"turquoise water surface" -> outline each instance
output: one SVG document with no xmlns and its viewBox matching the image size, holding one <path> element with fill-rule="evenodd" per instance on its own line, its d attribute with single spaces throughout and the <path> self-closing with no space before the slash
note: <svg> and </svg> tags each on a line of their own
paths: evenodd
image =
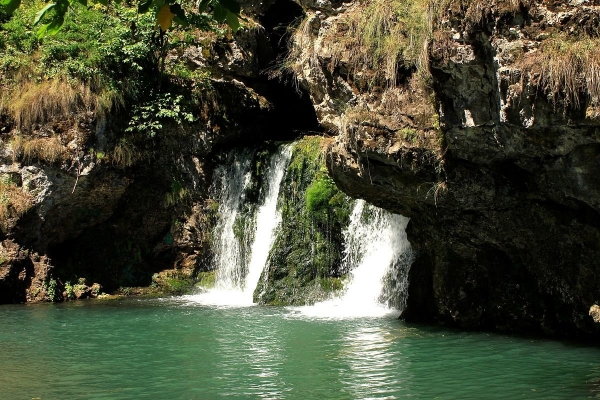
<svg viewBox="0 0 600 400">
<path fill-rule="evenodd" d="M 404 323 L 392 317 L 333 320 L 308 318 L 299 309 L 270 307 L 222 308 L 199 305 L 183 297 L 155 300 L 86 301 L 58 304 L 0 306 L 0 399 L 214 399 L 218 398 L 263 399 L 554 399 L 600 398 L 600 349 L 552 341 L 479 333 L 455 331 Z"/>
</svg>

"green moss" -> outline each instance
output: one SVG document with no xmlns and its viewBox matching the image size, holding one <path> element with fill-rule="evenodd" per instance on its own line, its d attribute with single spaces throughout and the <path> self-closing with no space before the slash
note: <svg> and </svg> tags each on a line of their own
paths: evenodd
<svg viewBox="0 0 600 400">
<path fill-rule="evenodd" d="M 307 210 L 312 213 L 319 213 L 328 210 L 330 201 L 336 193 L 337 189 L 332 179 L 327 176 L 320 176 L 319 178 L 315 179 L 311 185 L 307 188 L 305 196 Z"/>
<path fill-rule="evenodd" d="M 344 287 L 344 278 L 334 277 L 322 277 L 319 281 L 320 287 L 326 292 L 336 292 L 341 291 Z"/>
<path fill-rule="evenodd" d="M 408 127 L 404 127 L 406 128 L 401 129 L 399 133 L 402 140 L 404 140 L 412 144 L 416 143 L 419 137 L 419 131 L 418 133 L 415 129 Z"/>
<path fill-rule="evenodd" d="M 215 286 L 216 278 L 216 271 L 208 271 L 204 272 L 200 272 L 197 277 L 197 281 L 196 285 L 197 287 L 201 287 L 207 289 L 213 288 Z"/>
</svg>

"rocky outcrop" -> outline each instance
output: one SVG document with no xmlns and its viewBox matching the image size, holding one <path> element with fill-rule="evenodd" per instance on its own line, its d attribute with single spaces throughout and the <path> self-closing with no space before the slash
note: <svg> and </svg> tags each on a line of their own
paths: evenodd
<svg viewBox="0 0 600 400">
<path fill-rule="evenodd" d="M 405 3 L 406 9 L 392 9 L 397 2 L 375 1 L 275 0 L 243 3 L 256 17 L 245 30 L 219 38 L 197 31 L 194 45 L 169 55 L 168 59 L 212 75 L 195 89 L 203 94 L 196 121 L 183 127 L 171 124 L 158 136 L 136 143 L 122 141 L 125 127 L 116 116 L 83 115 L 76 121 L 51 121 L 32 129 L 28 151 L 16 151 L 16 122 L 0 114 L 0 129 L 3 139 L 1 181 L 4 197 L 0 211 L 5 253 L 0 269 L 1 302 L 56 298 L 35 289 L 55 281 L 53 293 L 61 293 L 68 282 L 100 282 L 108 292 L 122 286 L 152 283 L 153 273 L 175 267 L 158 281 L 191 276 L 208 265 L 211 256 L 206 243 L 214 206 L 206 197 L 214 154 L 222 148 L 297 137 L 297 130 L 317 130 L 316 119 L 334 140 L 328 151 L 326 166 L 343 192 L 412 218 L 407 231 L 417 256 L 411 271 L 406 319 L 436 321 L 467 328 L 542 331 L 552 335 L 599 337 L 600 329 L 594 321 L 600 297 L 600 276 L 597 263 L 600 253 L 600 143 L 598 64 L 594 57 L 600 20 L 597 2 L 505 1 L 457 1 Z M 298 97 L 294 89 L 266 78 L 265 71 L 283 78 L 290 76 L 310 96 Z M 293 34 L 288 60 L 282 60 L 288 26 L 299 16 L 305 18 Z M 277 278 L 290 277 L 290 267 Z M 290 254 L 280 254 L 282 265 Z"/>
<path fill-rule="evenodd" d="M 600 126 L 594 116 L 595 92 L 580 83 L 571 88 L 554 86 L 546 69 L 549 38 L 573 34 L 598 25 L 598 6 L 536 1 L 512 7 L 491 1 L 478 6 L 451 2 L 436 21 L 436 29 L 431 33 L 425 66 L 400 69 L 393 85 L 362 86 L 360 78 L 371 75 L 376 83 L 376 71 L 352 69 L 353 53 L 349 47 L 340 52 L 333 47 L 331 37 L 341 33 L 354 12 L 365 12 L 358 2 L 335 3 L 338 8 L 327 9 L 306 3 L 308 19 L 301 37 L 306 49 L 296 53 L 296 69 L 301 85 L 309 91 L 321 122 L 339 134 L 329 152 L 327 167 L 339 187 L 351 196 L 364 198 L 378 206 L 411 217 L 408 236 L 418 255 L 411 270 L 408 306 L 404 317 L 409 320 L 433 320 L 467 328 L 490 328 L 515 331 L 539 331 L 558 336 L 599 336 L 600 330 L 587 311 L 600 299 L 600 272 L 597 261 L 600 254 Z M 439 110 L 439 126 L 430 115 L 427 91 L 435 95 L 433 110 Z M 417 84 L 423 70 L 431 77 L 425 86 Z M 574 82 L 579 82 L 587 69 L 576 67 Z"/>
</svg>

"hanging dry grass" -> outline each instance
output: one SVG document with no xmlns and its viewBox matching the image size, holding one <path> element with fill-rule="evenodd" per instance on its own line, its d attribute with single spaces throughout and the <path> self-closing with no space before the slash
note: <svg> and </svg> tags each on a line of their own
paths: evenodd
<svg viewBox="0 0 600 400">
<path fill-rule="evenodd" d="M 536 84 L 552 97 L 555 102 L 564 100 L 564 105 L 579 108 L 587 103 L 588 99 L 596 105 L 600 99 L 600 39 L 587 37 L 571 38 L 561 34 L 547 39 L 541 44 L 539 49 L 520 60 L 518 65 L 533 79 L 533 83 Z"/>
<path fill-rule="evenodd" d="M 12 224 L 26 212 L 32 205 L 32 200 L 31 196 L 9 179 L 5 177 L 6 178 L 0 179 L 0 228 L 5 232 L 9 230 Z"/>
<path fill-rule="evenodd" d="M 305 66 L 305 62 L 309 69 L 319 68 L 319 62 L 316 53 L 315 45 L 316 36 L 313 35 L 311 23 L 316 17 L 314 14 L 308 14 L 306 17 L 291 25 L 288 29 L 290 37 L 288 45 L 289 49 L 285 57 L 278 59 L 276 63 L 265 71 L 266 75 L 271 79 L 291 79 L 294 86 L 298 89 L 298 76 L 306 75 Z"/>
<path fill-rule="evenodd" d="M 373 84 L 384 83 L 388 86 L 396 86 L 400 67 L 409 70 L 415 68 L 426 73 L 428 61 L 428 46 L 432 36 L 434 22 L 444 2 L 438 2 L 430 0 L 374 0 L 363 2 L 350 12 L 347 19 L 339 21 L 330 32 L 326 40 L 330 41 L 334 62 L 348 62 L 349 74 L 354 75 L 358 72 L 368 70 L 374 71 Z"/>
<path fill-rule="evenodd" d="M 113 164 L 121 168 L 131 167 L 140 157 L 140 153 L 133 143 L 123 137 L 115 147 L 112 153 L 111 159 Z"/>
<path fill-rule="evenodd" d="M 68 156 L 68 152 L 65 146 L 64 147 L 58 137 L 40 138 L 28 138 L 18 135 L 12 137 L 11 143 L 13 162 L 21 160 L 27 163 L 38 161 L 53 164 L 65 160 Z"/>
<path fill-rule="evenodd" d="M 483 20 L 492 12 L 501 14 L 506 13 L 514 13 L 520 10 L 521 6 L 529 7 L 533 4 L 533 0 L 452 0 L 451 4 L 452 8 L 457 6 L 464 11 L 465 19 L 468 23 L 477 24 Z"/>
<path fill-rule="evenodd" d="M 78 82 L 70 82 L 64 79 L 52 79 L 39 82 L 28 80 L 21 83 L 19 89 L 13 91 L 8 101 L 4 101 L 6 109 L 15 122 L 17 129 L 22 130 L 30 130 L 36 125 L 40 125 L 56 119 L 70 120 L 77 114 L 83 112 L 104 113 L 113 107 L 121 105 L 123 101 L 122 96 L 115 91 L 107 90 L 97 94 L 92 91 L 89 85 Z"/>
<path fill-rule="evenodd" d="M 310 68 L 316 68 L 319 63 L 316 52 L 315 45 L 315 38 L 313 34 L 313 28 L 311 23 L 315 17 L 314 15 L 310 15 L 301 21 L 296 30 L 292 33 L 290 51 L 288 57 L 289 59 L 294 60 L 302 59 L 307 61 Z M 296 68 L 292 67 L 293 72 L 297 74 L 301 72 L 296 66 Z"/>
<path fill-rule="evenodd" d="M 411 70 L 416 69 L 417 73 L 428 77 L 428 57 L 430 44 L 433 40 L 436 28 L 446 17 L 449 10 L 459 11 L 458 15 L 464 15 L 467 23 L 478 23 L 491 13 L 519 12 L 521 6 L 530 7 L 534 0 L 377 0 L 364 0 L 347 13 L 347 17 L 336 22 L 325 39 L 331 46 L 334 64 L 347 61 L 350 75 L 370 69 L 376 73 L 372 85 L 384 83 L 389 87 L 396 87 L 399 77 L 399 69 Z M 301 49 L 306 41 L 297 40 L 308 36 L 299 30 L 306 30 L 302 24 L 297 32 L 299 36 L 294 39 Z"/>
</svg>

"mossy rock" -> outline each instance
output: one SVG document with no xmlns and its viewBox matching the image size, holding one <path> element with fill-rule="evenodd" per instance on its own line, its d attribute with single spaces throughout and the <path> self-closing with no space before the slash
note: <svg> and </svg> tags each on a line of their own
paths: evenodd
<svg viewBox="0 0 600 400">
<path fill-rule="evenodd" d="M 255 291 L 255 301 L 265 304 L 280 305 L 298 305 L 309 304 L 329 298 L 334 291 L 342 289 L 341 279 L 348 272 L 344 270 L 342 258 L 344 248 L 342 231 L 348 225 L 352 200 L 341 192 L 327 173 L 323 152 L 324 146 L 320 137 L 306 137 L 296 143 L 280 190 L 278 205 L 282 214 L 282 220 L 263 275 Z"/>
</svg>

